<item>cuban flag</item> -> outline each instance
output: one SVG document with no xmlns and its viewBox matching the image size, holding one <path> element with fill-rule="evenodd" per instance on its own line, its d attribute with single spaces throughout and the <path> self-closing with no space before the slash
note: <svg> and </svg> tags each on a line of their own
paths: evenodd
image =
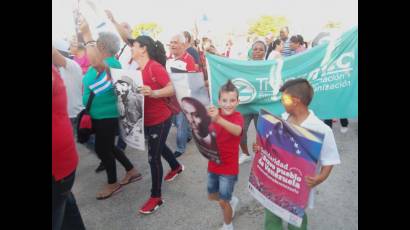
<svg viewBox="0 0 410 230">
<path fill-rule="evenodd" d="M 94 83 L 89 86 L 90 90 L 92 90 L 96 96 L 105 92 L 112 89 L 113 87 L 112 80 L 111 82 L 111 77 L 105 72 L 101 74 L 101 76 L 96 79 Z"/>
</svg>

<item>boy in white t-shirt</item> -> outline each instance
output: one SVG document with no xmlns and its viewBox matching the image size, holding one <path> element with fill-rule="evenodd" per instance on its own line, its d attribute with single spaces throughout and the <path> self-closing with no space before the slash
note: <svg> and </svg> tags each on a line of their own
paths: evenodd
<svg viewBox="0 0 410 230">
<path fill-rule="evenodd" d="M 314 193 L 315 195 L 314 187 L 326 180 L 330 174 L 333 167 L 333 165 L 340 164 L 340 160 L 337 148 L 332 130 L 311 111 L 307 108 L 313 98 L 314 90 L 306 79 L 296 79 L 287 81 L 280 89 L 282 93 L 282 103 L 286 111 L 282 116 L 283 119 L 287 121 L 305 128 L 313 130 L 325 134 L 319 160 L 318 174 L 305 177 L 305 181 L 312 190 L 309 195 L 309 202 L 308 207 L 313 209 Z M 282 219 L 273 214 L 269 210 L 265 209 L 265 217 L 264 230 L 278 230 L 282 229 Z M 301 227 L 299 228 L 292 225 L 288 225 L 288 230 L 301 229 L 307 230 L 307 215 L 305 212 Z M 253 147 L 254 152 L 260 147 L 254 142 Z"/>
</svg>

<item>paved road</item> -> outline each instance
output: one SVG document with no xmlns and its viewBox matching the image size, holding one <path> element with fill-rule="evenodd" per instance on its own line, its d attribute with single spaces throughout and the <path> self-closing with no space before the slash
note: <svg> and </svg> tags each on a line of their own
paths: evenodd
<svg viewBox="0 0 410 230">
<path fill-rule="evenodd" d="M 163 183 L 163 198 L 165 202 L 158 211 L 150 215 L 137 214 L 139 208 L 149 196 L 151 184 L 150 172 L 146 152 L 140 152 L 130 149 L 126 149 L 126 154 L 143 174 L 143 179 L 127 186 L 121 192 L 106 200 L 100 201 L 95 199 L 96 193 L 106 181 L 106 176 L 104 172 L 97 174 L 94 171 L 99 162 L 96 156 L 83 146 L 78 144 L 80 160 L 75 183 L 73 190 L 87 229 L 93 230 L 199 230 L 218 229 L 222 224 L 222 216 L 218 204 L 207 200 L 206 185 L 206 175 L 207 161 L 197 151 L 194 143 L 190 143 L 187 148 L 187 152 L 178 159 L 185 165 L 185 171 L 173 181 Z M 358 127 L 357 120 L 352 120 L 347 133 L 341 135 L 339 122 L 335 124 L 333 128 L 342 164 L 334 168 L 330 176 L 317 190 L 315 209 L 307 211 L 309 217 L 308 226 L 310 230 L 353 230 L 358 229 Z M 263 207 L 251 197 L 247 190 L 247 182 L 251 165 L 249 161 L 240 167 L 239 180 L 235 188 L 235 194 L 240 198 L 239 209 L 234 220 L 234 226 L 236 230 L 256 230 L 263 229 Z M 173 150 L 175 147 L 175 128 L 172 128 L 167 141 Z M 125 173 L 121 165 L 117 163 L 118 178 L 121 179 Z M 252 125 L 249 130 L 249 137 L 255 136 L 255 130 Z M 164 173 L 170 169 L 163 159 Z M 255 138 L 249 138 L 249 145 Z"/>
</svg>

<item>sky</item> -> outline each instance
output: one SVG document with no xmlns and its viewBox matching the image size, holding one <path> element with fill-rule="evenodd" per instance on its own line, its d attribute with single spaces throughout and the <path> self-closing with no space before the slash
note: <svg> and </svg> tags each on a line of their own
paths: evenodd
<svg viewBox="0 0 410 230">
<path fill-rule="evenodd" d="M 246 32 L 249 27 L 249 23 L 257 19 L 263 15 L 280 16 L 284 16 L 288 19 L 289 23 L 290 34 L 301 34 L 308 40 L 320 32 L 325 24 L 330 21 L 341 22 L 343 28 L 347 29 L 354 25 L 358 25 L 358 0 L 235 0 L 149 0 L 92 0 L 99 3 L 104 8 L 109 8 L 118 22 L 126 21 L 132 26 L 142 22 L 155 22 L 161 26 L 163 30 L 159 39 L 166 43 L 172 35 L 184 30 L 191 30 L 196 19 L 200 26 L 204 24 L 211 29 L 212 36 L 219 37 L 224 37 L 227 32 L 232 31 L 237 33 L 242 32 Z M 52 30 L 53 38 L 60 38 L 74 33 L 74 24 L 72 15 L 72 11 L 74 4 L 78 0 L 52 0 Z M 208 18 L 208 23 L 201 23 L 200 20 L 205 13 Z"/>
</svg>

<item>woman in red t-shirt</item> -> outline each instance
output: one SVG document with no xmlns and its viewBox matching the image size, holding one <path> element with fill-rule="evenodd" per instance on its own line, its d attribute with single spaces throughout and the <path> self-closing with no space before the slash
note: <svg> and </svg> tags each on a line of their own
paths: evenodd
<svg viewBox="0 0 410 230">
<path fill-rule="evenodd" d="M 67 109 L 67 96 L 65 87 L 60 75 L 56 69 L 52 66 L 52 223 L 53 229 L 62 229 L 67 228 L 80 230 L 85 228 L 80 214 L 73 193 L 72 195 L 71 189 L 74 183 L 75 171 L 78 164 L 78 159 L 70 118 L 69 120 Z M 68 216 L 72 218 L 64 218 Z"/>
<path fill-rule="evenodd" d="M 133 39 L 129 39 L 129 44 L 132 44 L 132 55 L 134 60 L 139 64 L 143 79 L 143 85 L 139 91 L 145 95 L 144 112 L 144 129 L 145 133 L 148 138 L 148 157 L 151 170 L 152 186 L 151 195 L 147 202 L 140 208 L 139 212 L 146 214 L 152 213 L 162 204 L 161 193 L 161 188 L 163 173 L 163 169 L 161 161 L 161 154 L 168 163 L 171 169 L 164 179 L 166 181 L 171 181 L 184 170 L 184 166 L 177 161 L 173 153 L 166 144 L 166 140 L 171 126 L 171 117 L 172 113 L 164 99 L 167 97 L 174 95 L 174 90 L 168 74 L 165 68 L 166 58 L 164 47 L 162 43 L 158 41 L 155 42 L 151 37 L 143 35 Z"/>
</svg>

